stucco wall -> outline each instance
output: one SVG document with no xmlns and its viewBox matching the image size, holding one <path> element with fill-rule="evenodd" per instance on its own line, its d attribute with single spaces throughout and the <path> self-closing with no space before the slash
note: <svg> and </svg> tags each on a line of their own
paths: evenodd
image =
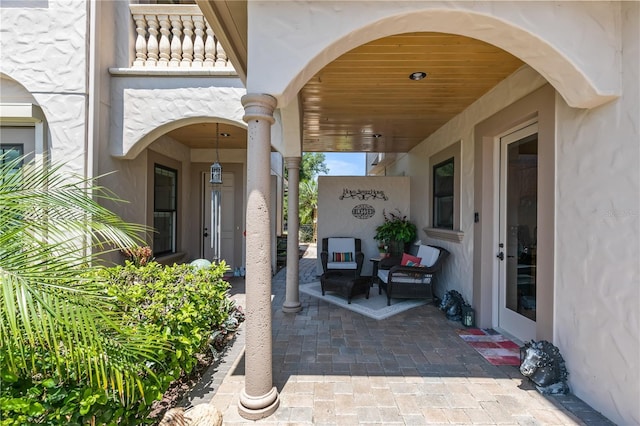
<svg viewBox="0 0 640 426">
<path fill-rule="evenodd" d="M 570 373 L 570 382 L 576 395 L 607 415 L 612 420 L 621 425 L 640 424 L 640 247 L 640 75 L 639 71 L 640 3 L 625 2 L 623 18 L 623 95 L 620 100 L 593 110 L 570 109 L 562 100 L 557 100 L 557 163 L 556 312 L 555 316 L 556 342 L 563 351 Z"/>
<path fill-rule="evenodd" d="M 22 8 L 2 7 L 0 40 L 2 55 L 0 63 L 0 71 L 18 82 L 31 92 L 47 118 L 51 137 L 50 144 L 53 162 L 65 162 L 65 169 L 81 174 L 85 174 L 86 108 L 87 76 L 87 3 L 83 0 L 71 0 L 69 1 L 49 1 L 46 8 Z"/>
<path fill-rule="evenodd" d="M 373 239 L 376 227 L 384 222 L 383 211 L 397 213 L 396 208 L 404 215 L 410 216 L 410 205 L 409 201 L 410 187 L 410 179 L 406 177 L 365 177 L 343 176 L 318 176 L 318 204 L 319 208 L 317 220 L 318 248 L 320 252 L 322 238 L 331 237 L 350 236 L 361 239 L 362 251 L 365 255 L 362 275 L 372 275 L 372 263 L 367 259 L 379 256 L 377 242 Z M 371 206 L 375 209 L 375 214 L 371 217 L 363 219 L 355 217 L 352 213 L 353 208 L 363 204 Z M 348 195 L 341 200 L 344 190 L 363 191 L 374 190 L 380 192 L 377 197 L 365 196 L 369 199 L 352 198 Z M 322 266 L 318 257 L 317 271 L 322 271 Z M 383 192 L 387 199 L 381 198 Z"/>
</svg>

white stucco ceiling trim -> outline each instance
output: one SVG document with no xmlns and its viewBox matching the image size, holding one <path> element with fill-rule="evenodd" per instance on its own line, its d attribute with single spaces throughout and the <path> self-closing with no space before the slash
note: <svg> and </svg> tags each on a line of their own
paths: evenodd
<svg viewBox="0 0 640 426">
<path fill-rule="evenodd" d="M 29 103 L 0 103 L 0 120 L 3 124 L 12 123 L 27 123 L 31 124 L 45 121 L 45 117 L 43 111 L 39 106 Z"/>
<path fill-rule="evenodd" d="M 125 89 L 123 95 L 123 124 L 121 138 L 114 134 L 110 141 L 110 149 L 111 155 L 118 158 L 131 159 L 135 158 L 150 144 L 159 137 L 173 130 L 187 125 L 199 123 L 225 123 L 234 125 L 243 129 L 247 129 L 247 124 L 243 121 L 244 109 L 240 101 L 241 97 L 246 93 L 244 89 L 211 87 L 209 88 L 150 89 Z"/>
<path fill-rule="evenodd" d="M 281 107 L 287 105 L 310 78 L 327 64 L 353 48 L 379 38 L 400 33 L 429 31 L 457 34 L 481 40 L 501 48 L 527 63 L 550 82 L 570 106 L 578 108 L 593 108 L 619 97 L 621 93 L 620 66 L 620 7 L 612 3 L 570 2 L 399 2 L 374 2 L 369 6 L 363 2 L 347 2 L 324 4 L 320 2 L 248 2 L 249 22 L 261 22 L 249 28 L 249 65 L 247 88 L 248 93 L 267 93 L 277 98 Z"/>
</svg>

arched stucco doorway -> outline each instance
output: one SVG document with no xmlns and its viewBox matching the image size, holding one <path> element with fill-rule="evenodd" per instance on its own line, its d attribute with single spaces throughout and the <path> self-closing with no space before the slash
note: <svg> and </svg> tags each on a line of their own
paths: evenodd
<svg viewBox="0 0 640 426">
<path fill-rule="evenodd" d="M 561 31 L 548 27 L 548 17 L 552 15 L 569 26 L 575 25 L 575 16 L 588 16 L 592 11 L 579 7 L 553 11 L 545 8 L 505 8 L 498 10 L 483 6 L 386 5 L 350 21 L 338 19 L 341 14 L 347 15 L 350 5 L 323 16 L 301 8 L 287 15 L 305 23 L 284 36 L 277 32 L 278 46 L 285 42 L 290 49 L 270 49 L 270 34 L 261 33 L 248 57 L 256 72 L 249 72 L 248 92 L 269 93 L 278 99 L 280 108 L 285 107 L 300 93 L 300 107 L 304 124 L 302 151 L 321 151 L 322 140 L 331 130 L 338 141 L 332 145 L 333 150 L 353 150 L 354 135 L 375 127 L 374 119 L 363 120 L 352 127 L 342 126 L 338 118 L 325 114 L 330 108 L 311 106 L 314 96 L 329 98 L 334 92 L 327 90 L 323 93 L 321 87 L 331 84 L 331 76 L 327 71 L 336 63 L 365 46 L 374 46 L 373 41 L 390 39 L 399 34 L 429 32 L 479 40 L 522 61 L 526 68 L 520 75 L 529 74 L 528 87 L 524 90 L 514 86 L 512 93 L 504 97 L 503 108 L 540 87 L 546 82 L 553 86 L 570 106 L 589 108 L 612 100 L 619 94 L 619 78 L 604 67 L 594 51 L 616 60 L 615 35 L 597 25 L 589 30 L 581 29 L 581 37 L 593 39 L 593 51 L 586 54 L 575 51 Z M 386 145 L 381 148 L 361 143 L 362 150 L 385 152 L 412 152 L 420 143 L 401 147 Z M 469 297 L 473 293 L 471 279 L 473 269 L 468 246 L 459 253 L 466 258 L 466 292 Z M 377 107 L 393 111 L 393 88 L 390 84 L 387 96 L 378 94 Z M 473 149 L 471 145 L 463 148 L 466 176 L 473 175 Z M 427 140 L 456 115 L 452 113 L 446 120 L 423 132 L 422 141 Z M 352 69 L 353 86 L 357 84 L 356 74 L 366 79 L 371 71 L 353 64 Z M 467 244 L 473 239 L 473 224 L 468 219 L 461 221 Z M 473 118 L 479 122 L 501 109 L 497 103 Z M 260 15 L 266 24 L 276 13 L 277 7 L 260 9 Z M 343 98 L 335 97 L 334 104 L 350 104 L 348 96 L 357 97 L 352 91 Z M 346 108 L 339 112 L 349 120 L 357 113 L 355 106 L 350 110 Z M 327 127 L 326 134 L 322 134 L 323 121 L 338 121 L 332 130 Z M 464 206 L 456 214 L 469 218 L 473 218 L 473 211 L 465 211 Z M 604 9 L 603 19 L 615 22 L 615 15 Z M 473 193 L 467 192 L 467 210 L 472 210 Z M 501 62 L 488 60 L 486 74 Z M 422 226 L 428 226 L 429 214 L 419 217 Z M 395 167 L 397 174 L 411 162 L 411 158 L 402 165 Z M 456 141 L 437 141 L 442 147 Z M 403 59 L 395 57 L 398 68 L 402 67 Z M 469 56 L 478 55 L 481 50 L 470 50 Z M 319 134 L 310 136 L 313 128 L 320 128 Z M 372 100 L 361 94 L 362 104 Z M 340 77 L 345 88 L 349 77 Z M 371 67 L 379 66 L 379 61 L 371 60 Z M 475 96 L 465 108 L 482 97 Z M 428 148 L 421 148 L 428 155 L 432 154 Z M 299 43 L 305 49 L 295 50 Z M 371 131 L 366 136 L 373 136 L 375 132 Z M 431 115 L 439 112 L 433 109 Z"/>
<path fill-rule="evenodd" d="M 262 24 L 257 31 L 249 31 L 249 78 L 247 84 L 247 92 L 268 93 L 277 98 L 279 108 L 286 106 L 313 75 L 336 58 L 356 47 L 374 40 L 392 35 L 413 32 L 436 32 L 466 36 L 494 45 L 527 63 L 553 85 L 571 107 L 591 108 L 617 98 L 620 92 L 618 37 L 615 33 L 617 15 L 608 7 L 593 5 L 587 9 L 579 5 L 568 5 L 564 8 L 538 7 L 534 4 L 518 4 L 496 8 L 491 4 L 461 4 L 444 6 L 434 3 L 379 4 L 367 14 L 358 13 L 359 4 L 345 4 L 327 14 L 320 14 L 306 8 L 287 8 L 287 16 L 291 19 L 305 24 L 289 28 L 286 35 L 276 31 L 261 31 L 262 28 L 279 28 L 281 12 L 278 5 L 260 6 L 258 13 Z M 591 46 L 589 52 L 579 51 L 572 47 L 584 44 Z M 604 25 L 590 18 L 597 13 L 600 20 L 612 25 Z M 567 28 L 576 29 L 567 37 Z M 279 48 L 286 42 L 288 49 Z M 253 4 L 249 4 L 250 15 Z"/>
<path fill-rule="evenodd" d="M 143 223 L 155 229 L 165 228 L 160 238 L 157 232 L 147 235 L 147 242 L 153 247 L 156 258 L 162 263 L 186 262 L 199 258 L 215 259 L 210 250 L 214 235 L 211 227 L 212 217 L 211 201 L 213 191 L 222 192 L 221 211 L 216 217 L 222 217 L 220 232 L 224 235 L 223 254 L 217 260 L 223 259 L 233 268 L 244 266 L 245 248 L 243 232 L 245 218 L 246 162 L 247 133 L 245 124 L 240 125 L 227 117 L 197 116 L 171 120 L 172 114 L 153 118 L 148 122 L 130 120 L 128 125 L 136 124 L 142 136 L 138 139 L 130 139 L 130 148 L 123 158 L 108 157 L 101 167 L 118 172 L 108 176 L 110 188 L 116 188 L 116 193 L 133 202 L 125 207 L 128 218 L 138 223 Z M 215 185 L 210 183 L 210 167 L 215 162 L 222 164 L 223 184 Z M 157 199 L 168 191 L 167 204 Z M 165 191 L 159 181 L 163 181 L 171 187 Z M 152 127 L 160 121 L 164 124 Z"/>
</svg>

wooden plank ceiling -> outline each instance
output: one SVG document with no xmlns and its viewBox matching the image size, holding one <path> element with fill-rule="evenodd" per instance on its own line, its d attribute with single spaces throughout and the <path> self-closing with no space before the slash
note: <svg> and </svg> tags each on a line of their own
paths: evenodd
<svg viewBox="0 0 640 426">
<path fill-rule="evenodd" d="M 523 64 L 519 59 L 496 47 L 471 38 L 439 33 L 407 33 L 376 40 L 356 48 L 327 65 L 306 84 L 302 91 L 304 150 L 320 152 L 347 151 L 374 152 L 407 152 L 463 110 Z M 412 72 L 426 72 L 428 77 L 418 81 L 408 79 Z"/>
<path fill-rule="evenodd" d="M 408 33 L 379 39 L 358 47 L 336 59 L 311 78 L 301 91 L 301 103 L 303 111 L 303 150 L 310 152 L 407 152 L 524 64 L 519 59 L 496 47 L 471 38 L 441 33 Z M 215 124 L 199 124 L 172 131 L 169 135 L 192 147 L 203 148 L 215 146 Z M 220 139 L 220 148 L 246 148 L 246 131 L 232 126 L 221 124 L 219 130 L 232 136 Z M 427 72 L 427 77 L 417 82 L 408 78 L 411 72 Z"/>
</svg>

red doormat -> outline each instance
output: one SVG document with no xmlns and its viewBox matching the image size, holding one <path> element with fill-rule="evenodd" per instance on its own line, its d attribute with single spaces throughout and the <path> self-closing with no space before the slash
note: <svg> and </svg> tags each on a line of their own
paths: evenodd
<svg viewBox="0 0 640 426">
<path fill-rule="evenodd" d="M 511 341 L 495 331 L 491 329 L 483 329 L 472 328 L 458 330 L 459 336 L 469 344 L 489 362 L 494 365 L 509 365 L 520 366 L 519 345 Z"/>
</svg>

